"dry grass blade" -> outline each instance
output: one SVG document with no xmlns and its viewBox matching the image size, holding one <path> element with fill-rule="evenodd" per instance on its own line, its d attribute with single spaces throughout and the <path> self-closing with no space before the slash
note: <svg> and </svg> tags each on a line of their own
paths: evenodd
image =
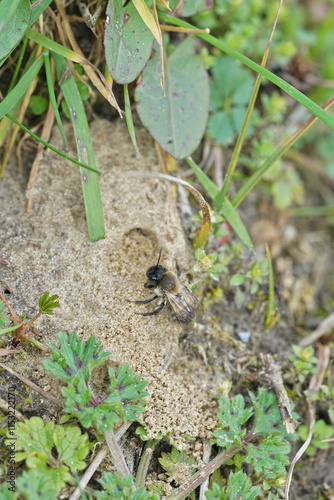
<svg viewBox="0 0 334 500">
<path fill-rule="evenodd" d="M 210 33 L 210 29 L 206 28 L 205 29 L 195 28 L 192 29 L 188 28 L 179 27 L 167 25 L 160 25 L 160 29 L 163 31 L 174 32 L 185 33 L 189 34 L 196 33 L 204 33 L 208 34 Z"/>
<path fill-rule="evenodd" d="M 283 383 L 280 366 L 274 361 L 273 357 L 269 354 L 261 354 L 261 359 L 264 365 L 266 372 L 266 376 L 272 384 L 274 390 L 276 395 L 281 416 L 284 425 L 288 434 L 293 434 L 295 431 L 295 422 L 293 418 L 291 410 L 290 401 Z"/>
<path fill-rule="evenodd" d="M 0 348 L 0 357 L 10 355 L 17 354 L 21 352 L 20 350 L 14 349 L 11 350 L 3 348 Z"/>
<path fill-rule="evenodd" d="M 315 342 L 325 334 L 331 331 L 334 327 L 334 313 L 331 313 L 328 317 L 323 320 L 314 332 L 299 342 L 299 347 L 304 348 L 309 345 L 313 344 Z"/>
<path fill-rule="evenodd" d="M 33 198 L 32 197 L 31 191 L 33 188 L 37 178 L 38 171 L 39 165 L 42 155 L 43 144 L 39 142 L 37 152 L 30 173 L 26 194 L 26 200 L 25 205 L 27 213 L 29 214 L 31 213 L 32 203 Z M 52 103 L 50 101 L 41 134 L 41 139 L 47 142 L 49 140 L 54 122 L 55 116 L 53 109 Z"/>
<path fill-rule="evenodd" d="M 325 346 L 319 343 L 318 346 L 317 359 L 318 357 L 319 362 L 317 366 L 317 372 L 312 375 L 309 386 L 309 391 L 315 391 L 315 392 L 319 391 L 321 386 L 323 382 L 324 377 L 329 365 L 330 359 L 330 346 Z"/>
<path fill-rule="evenodd" d="M 63 402 L 45 391 L 40 387 L 32 382 L 24 376 L 13 370 L 2 363 L 0 363 L 0 367 L 4 369 L 27 385 L 32 389 L 39 393 L 44 397 L 48 399 L 59 406 L 63 408 L 64 406 Z"/>
<path fill-rule="evenodd" d="M 82 492 L 85 488 L 96 471 L 100 465 L 106 457 L 108 453 L 108 449 L 105 445 L 99 452 L 89 466 L 80 480 L 79 486 L 75 490 L 71 496 L 69 500 L 79 500 Z M 122 425 L 115 433 L 115 437 L 118 442 L 134 421 L 128 421 L 127 423 Z"/>
<path fill-rule="evenodd" d="M 85 58 L 83 53 L 80 48 L 74 36 L 68 19 L 65 11 L 63 2 L 59 0 L 55 0 L 58 9 L 62 19 L 62 24 L 68 39 L 71 45 L 73 50 L 81 57 L 85 59 L 85 64 L 81 64 L 84 70 L 91 81 L 94 85 L 99 91 L 108 101 L 113 106 L 117 109 L 122 118 L 122 112 L 116 100 L 111 88 L 110 88 L 101 72 L 91 63 Z M 97 72 L 99 76 L 95 73 Z"/>
<path fill-rule="evenodd" d="M 12 411 L 11 409 L 10 411 L 8 406 L 9 406 L 7 402 L 0 398 L 0 409 L 5 412 L 8 413 L 9 411 L 13 412 Z M 15 410 L 15 418 L 21 421 L 22 422 L 26 421 L 25 420 L 24 416 L 21 413 L 16 407 Z M 16 351 L 11 351 L 14 352 Z"/>
<path fill-rule="evenodd" d="M 0 169 L 3 175 L 9 156 L 11 150 L 15 142 L 18 133 L 21 128 L 16 125 L 12 128 L 10 128 L 7 137 L 6 145 L 5 150 L 3 154 L 2 161 Z M 18 121 L 22 122 L 29 104 L 30 98 L 36 88 L 38 80 L 38 76 L 36 76 L 31 83 L 27 89 L 24 95 L 17 117 Z M 42 47 L 39 47 L 36 53 L 35 61 L 41 55 L 42 51 Z"/>
<path fill-rule="evenodd" d="M 147 6 L 144 0 L 132 0 L 134 5 L 143 21 L 149 29 L 160 46 L 162 43 L 162 39 L 161 32 L 158 21 L 155 18 Z M 155 5 L 155 1 L 153 1 L 154 7 Z"/>
<path fill-rule="evenodd" d="M 308 435 L 306 440 L 293 459 L 291 464 L 289 470 L 287 477 L 284 500 L 289 500 L 289 493 L 291 485 L 293 471 L 296 463 L 301 457 L 304 453 L 311 442 L 313 434 L 315 423 L 315 412 L 311 401 L 307 397 L 306 399 L 308 407 L 309 421 L 309 430 Z"/>
<path fill-rule="evenodd" d="M 238 161 L 245 136 L 251 117 L 255 104 L 259 90 L 262 77 L 260 73 L 257 76 L 251 97 L 247 109 L 243 124 L 234 149 L 230 163 L 228 167 L 224 184 L 215 204 L 215 210 L 219 211 L 223 203 L 227 193 L 229 185 Z M 276 27 L 283 0 L 281 0 L 278 8 L 271 32 L 261 63 L 261 67 L 265 69 L 271 43 Z"/>
<path fill-rule="evenodd" d="M 155 22 L 158 29 L 161 42 L 159 45 L 160 50 L 161 66 L 161 74 L 160 83 L 164 96 L 166 95 L 165 92 L 165 85 L 164 64 L 164 50 L 162 40 L 162 35 L 157 12 L 155 0 L 153 0 L 152 8 Z"/>
</svg>

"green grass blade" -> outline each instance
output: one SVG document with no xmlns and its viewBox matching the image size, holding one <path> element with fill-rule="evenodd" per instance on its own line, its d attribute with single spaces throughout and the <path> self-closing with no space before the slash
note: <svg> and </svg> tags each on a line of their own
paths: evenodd
<svg viewBox="0 0 334 500">
<path fill-rule="evenodd" d="M 26 35 L 23 41 L 19 57 L 17 61 L 12 79 L 8 88 L 7 95 L 10 93 L 14 86 L 16 82 L 17 77 L 19 73 L 27 45 L 28 39 L 27 35 Z"/>
<path fill-rule="evenodd" d="M 3 329 L 0 330 L 0 335 L 5 334 L 18 329 L 22 326 L 22 323 L 11 327 L 10 327 Z"/>
<path fill-rule="evenodd" d="M 54 0 L 43 0 L 39 3 L 34 7 L 33 7 L 31 19 L 30 24 L 31 25 L 35 22 L 36 22 L 39 17 L 46 9 L 51 3 Z"/>
<path fill-rule="evenodd" d="M 16 82 L 17 77 L 20 69 L 25 52 L 26 46 L 28 41 L 27 34 L 24 40 L 18 60 L 15 69 L 14 73 L 7 92 L 7 96 L 11 92 Z M 6 116 L 0 121 L 0 146 L 1 146 L 6 136 L 10 126 L 11 122 Z M 24 75 L 32 64 L 33 64 L 37 50 L 36 46 L 35 48 L 31 53 L 25 68 L 22 75 Z M 15 106 L 11 109 L 11 113 L 15 115 L 15 114 L 21 103 L 21 99 L 15 102 Z M 0 179 L 3 172 L 2 172 L 0 168 Z"/>
<path fill-rule="evenodd" d="M 230 183 L 239 158 L 242 146 L 255 104 L 259 90 L 262 76 L 258 73 L 254 86 L 243 123 L 236 143 L 233 152 L 226 174 L 222 188 L 216 200 L 214 208 L 218 213 L 222 205 L 227 194 L 228 188 Z M 279 14 L 282 6 L 283 0 L 281 0 L 278 9 L 266 49 L 261 62 L 261 67 L 265 67 L 267 60 L 272 39 L 277 23 Z"/>
<path fill-rule="evenodd" d="M 141 156 L 140 155 L 137 144 L 133 122 L 132 117 L 130 100 L 128 90 L 128 85 L 124 85 L 124 92 L 125 110 L 125 114 L 128 131 L 133 144 L 136 150 L 138 156 Z"/>
<path fill-rule="evenodd" d="M 224 203 L 221 208 L 220 212 L 225 218 L 229 223 L 237 235 L 244 244 L 253 252 L 253 245 L 246 228 L 238 214 L 230 201 L 226 199 Z M 192 169 L 200 182 L 209 195 L 214 201 L 219 194 L 219 190 L 216 186 L 197 165 L 190 156 L 186 160 L 188 164 Z"/>
<path fill-rule="evenodd" d="M 50 144 L 46 142 L 32 132 L 26 127 L 12 116 L 8 114 L 7 113 L 6 117 L 17 125 L 39 142 L 50 149 L 51 150 L 68 160 L 82 167 L 98 174 L 102 173 L 96 169 L 81 162 L 76 160 L 73 158 L 54 147 Z"/>
<path fill-rule="evenodd" d="M 252 242 L 246 228 L 243 223 L 240 217 L 230 201 L 227 198 L 221 208 L 221 213 L 225 218 L 233 229 L 242 242 L 249 248 L 249 250 L 253 252 L 254 250 Z"/>
<path fill-rule="evenodd" d="M 196 35 L 212 45 L 238 60 L 245 65 L 263 76 L 276 85 L 306 108 L 332 129 L 334 130 L 334 118 L 318 105 L 291 85 L 271 72 L 230 47 L 222 41 L 217 39 L 211 35 L 207 34 L 197 33 Z M 175 25 L 187 28 L 194 29 L 196 27 L 184 21 L 163 13 L 159 12 L 159 18 L 163 21 Z"/>
<path fill-rule="evenodd" d="M 61 135 L 63 139 L 64 145 L 67 152 L 68 149 L 68 145 L 64 129 L 61 120 L 59 112 L 57 105 L 52 79 L 51 70 L 50 64 L 49 53 L 44 55 L 44 60 L 46 76 L 49 96 L 55 116 Z"/>
<path fill-rule="evenodd" d="M 85 59 L 72 50 L 66 48 L 43 35 L 36 31 L 30 28 L 28 34 L 29 39 L 51 51 L 66 58 L 75 62 L 81 63 L 85 61 Z"/>
<path fill-rule="evenodd" d="M 21 41 L 29 27 L 32 9 L 29 0 L 2 0 L 0 3 L 0 67 L 6 61 L 9 55 Z"/>
<path fill-rule="evenodd" d="M 70 111 L 76 140 L 79 160 L 94 167 L 95 169 L 95 162 L 88 124 L 84 108 L 74 77 L 70 72 L 64 82 L 60 85 Z M 90 171 L 84 168 L 80 169 L 87 222 L 89 237 L 91 241 L 96 241 L 104 237 L 105 234 L 101 199 L 97 174 Z M 65 59 L 57 54 L 53 54 L 56 66 L 58 78 L 64 69 L 68 67 Z"/>
<path fill-rule="evenodd" d="M 315 206 L 297 207 L 293 208 L 288 211 L 289 215 L 293 216 L 294 217 L 333 217 L 334 215 L 334 205 L 328 205 L 326 206 Z"/>
<path fill-rule="evenodd" d="M 198 166 L 192 159 L 190 156 L 186 158 L 186 161 L 193 171 L 197 177 L 199 181 L 210 197 L 214 200 L 215 200 L 219 193 L 219 190 L 216 186 L 211 180 Z"/>
<path fill-rule="evenodd" d="M 265 328 L 269 329 L 273 326 L 277 318 L 277 309 L 275 308 L 274 301 L 275 294 L 274 287 L 274 279 L 272 263 L 270 252 L 268 245 L 266 243 L 266 249 L 268 265 L 269 275 L 269 282 L 268 303 L 267 312 L 265 322 Z"/>
<path fill-rule="evenodd" d="M 233 198 L 232 201 L 233 206 L 236 207 L 242 202 L 247 195 L 263 177 L 276 160 L 284 154 L 284 152 L 291 148 L 294 143 L 319 119 L 315 116 L 308 119 L 304 124 L 299 127 L 297 131 L 293 134 L 285 141 L 279 147 L 258 169 L 244 184 Z M 334 102 L 334 95 L 331 98 L 327 100 L 323 107 L 327 110 Z"/>
<path fill-rule="evenodd" d="M 0 119 L 2 119 L 15 105 L 23 96 L 31 83 L 35 77 L 38 73 L 43 63 L 43 59 L 44 53 L 42 53 L 25 74 L 21 78 L 17 84 L 7 96 L 3 100 L 0 104 Z"/>
</svg>

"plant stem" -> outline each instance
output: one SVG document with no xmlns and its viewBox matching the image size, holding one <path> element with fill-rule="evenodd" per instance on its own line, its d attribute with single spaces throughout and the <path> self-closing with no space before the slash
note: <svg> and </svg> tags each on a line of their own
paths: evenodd
<svg viewBox="0 0 334 500">
<path fill-rule="evenodd" d="M 144 487 L 148 469 L 153 452 L 156 445 L 158 441 L 156 438 L 151 440 L 147 441 L 144 451 L 140 461 L 136 477 L 135 484 L 136 488 Z"/>
<path fill-rule="evenodd" d="M 43 351 L 43 352 L 47 352 L 50 350 L 47 348 L 40 342 L 38 340 L 31 337 L 28 337 L 23 340 L 32 344 L 36 347 Z"/>
<path fill-rule="evenodd" d="M 181 500 L 189 496 L 191 492 L 195 490 L 204 480 L 216 470 L 224 463 L 231 458 L 244 447 L 235 445 L 230 448 L 230 449 L 219 454 L 205 466 L 194 475 L 186 485 L 182 486 L 172 495 L 166 498 L 166 500 Z M 251 436 L 249 435 L 242 440 L 247 444 Z"/>
<path fill-rule="evenodd" d="M 265 323 L 265 328 L 270 329 L 274 324 L 277 318 L 277 309 L 275 309 L 274 300 L 275 296 L 274 287 L 274 279 L 272 263 L 270 251 L 268 246 L 266 243 L 266 251 L 268 264 L 269 274 L 269 284 L 268 303 L 266 316 Z"/>
<path fill-rule="evenodd" d="M 124 456 L 119 445 L 118 444 L 113 431 L 108 432 L 104 434 L 105 439 L 109 449 L 113 461 L 119 475 L 124 477 L 130 474 L 127 464 L 126 464 Z"/>
</svg>

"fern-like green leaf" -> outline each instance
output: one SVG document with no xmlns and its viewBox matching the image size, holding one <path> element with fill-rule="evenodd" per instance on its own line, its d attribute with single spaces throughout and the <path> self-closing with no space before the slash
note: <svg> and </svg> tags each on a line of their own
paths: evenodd
<svg viewBox="0 0 334 500">
<path fill-rule="evenodd" d="M 39 312 L 45 314 L 49 314 L 49 315 L 53 314 L 53 309 L 59 307 L 59 302 L 56 300 L 60 297 L 57 295 L 50 296 L 49 292 L 45 292 L 41 298 L 39 300 Z"/>
<path fill-rule="evenodd" d="M 212 489 L 205 493 L 207 500 L 238 500 L 242 498 L 244 500 L 252 500 L 256 498 L 259 494 L 261 490 L 259 486 L 252 486 L 252 483 L 249 477 L 241 471 L 234 473 L 236 474 L 231 473 L 225 486 L 222 487 L 215 483 L 213 484 Z"/>
</svg>

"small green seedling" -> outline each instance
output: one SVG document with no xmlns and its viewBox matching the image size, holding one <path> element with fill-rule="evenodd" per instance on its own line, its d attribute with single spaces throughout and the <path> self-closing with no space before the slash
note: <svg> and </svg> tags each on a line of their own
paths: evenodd
<svg viewBox="0 0 334 500">
<path fill-rule="evenodd" d="M 97 343 L 94 336 L 89 339 L 87 343 L 77 337 L 75 331 L 68 336 L 65 332 L 58 332 L 59 347 L 49 342 L 52 353 L 53 360 L 45 360 L 44 365 L 47 372 L 52 374 L 66 383 L 66 387 L 62 388 L 65 406 L 65 410 L 68 415 L 62 418 L 61 423 L 72 417 L 78 419 L 84 428 L 93 427 L 102 433 L 109 432 L 118 421 L 137 420 L 138 414 L 142 412 L 144 404 L 142 399 L 149 394 L 143 390 L 148 384 L 141 380 L 141 375 L 134 375 L 134 371 L 126 364 L 121 365 L 116 373 L 111 367 L 108 371 L 110 384 L 105 395 L 99 399 L 97 399 L 90 385 L 90 379 L 93 368 L 104 364 L 110 353 L 100 350 L 101 342 Z"/>
<path fill-rule="evenodd" d="M 206 495 L 207 500 L 236 500 L 241 497 L 250 500 L 259 495 L 275 500 L 277 492 L 281 493 L 284 484 L 290 446 L 287 440 L 293 437 L 286 434 L 280 415 L 275 395 L 260 387 L 257 395 L 250 392 L 248 404 L 240 394 L 232 398 L 220 397 L 217 428 L 210 442 L 217 451 L 213 458 L 198 470 L 198 464 L 183 451 L 177 450 L 175 446 L 168 452 L 162 452 L 159 462 L 169 477 L 167 483 L 159 482 L 146 488 L 145 483 L 151 456 L 159 438 L 148 440 L 138 466 L 136 478 L 130 473 L 113 431 L 116 423 L 137 420 L 143 409 L 146 383 L 124 363 L 116 372 L 109 367 L 109 386 L 101 397 L 96 398 L 91 378 L 93 369 L 105 364 L 110 353 L 101 350 L 101 344 L 92 336 L 86 343 L 74 333 L 58 332 L 59 346 L 50 343 L 52 358 L 44 361 L 45 370 L 64 382 L 62 390 L 66 415 L 61 418 L 58 426 L 51 421 L 45 424 L 39 417 L 33 417 L 24 423 L 17 423 L 14 430 L 9 429 L 7 435 L 9 441 L 14 438 L 11 432 L 15 432 L 16 461 L 25 461 L 25 465 L 29 470 L 16 479 L 15 491 L 8 488 L 8 482 L 0 486 L 0 497 L 8 500 L 41 498 L 49 500 L 59 498 L 64 487 L 75 486 L 78 481 L 78 472 L 85 468 L 87 455 L 93 445 L 78 427 L 73 427 L 69 420 L 77 419 L 84 428 L 93 428 L 99 432 L 97 439 L 107 441 L 117 473 L 106 473 L 99 481 L 104 491 L 91 490 L 81 492 L 80 498 L 94 498 L 105 500 L 112 498 L 123 500 L 158 500 L 163 496 L 168 500 L 195 499 L 195 489 L 211 477 Z M 247 468 L 247 475 L 243 472 L 241 468 Z"/>
<path fill-rule="evenodd" d="M 19 317 L 17 316 L 8 302 L 4 295 L 0 291 L 0 335 L 6 333 L 13 332 L 14 340 L 14 345 L 27 341 L 44 351 L 47 350 L 42 344 L 35 339 L 28 337 L 31 335 L 27 331 L 38 318 L 41 314 L 52 315 L 53 313 L 53 309 L 59 307 L 58 295 L 50 296 L 49 292 L 45 292 L 39 300 L 39 311 L 32 319 L 27 322 L 24 322 L 26 316 Z M 3 328 L 10 319 L 13 323 L 15 325 L 11 327 Z M 4 312 L 5 306 L 11 315 L 9 316 Z"/>
<path fill-rule="evenodd" d="M 289 354 L 288 359 L 294 365 L 290 369 L 284 376 L 285 379 L 293 378 L 295 388 L 299 393 L 302 389 L 302 387 L 307 377 L 317 372 L 316 366 L 318 363 L 318 359 L 314 355 L 314 349 L 311 345 L 303 349 L 296 345 L 291 346 L 295 354 Z"/>
<path fill-rule="evenodd" d="M 6 443 L 9 447 L 12 439 L 15 437 L 16 456 L 16 462 L 20 462 L 24 460 L 26 465 L 31 471 L 38 470 L 40 474 L 36 487 L 39 488 L 38 484 L 42 478 L 49 484 L 51 491 L 55 492 L 60 491 L 71 478 L 71 474 L 84 469 L 86 466 L 85 459 L 92 445 L 88 442 L 88 435 L 82 433 L 79 427 L 64 427 L 60 425 L 56 426 L 53 421 L 49 421 L 46 425 L 40 417 L 33 417 L 24 423 L 16 422 L 15 429 L 9 429 L 7 433 L 8 439 Z M 36 479 L 32 475 L 29 480 L 34 484 Z"/>
<path fill-rule="evenodd" d="M 316 421 L 314 428 L 312 440 L 305 453 L 309 456 L 314 456 L 318 450 L 325 450 L 329 448 L 329 442 L 324 442 L 324 441 L 332 438 L 334 434 L 334 429 L 332 425 L 328 425 L 324 420 L 320 419 Z M 305 424 L 300 426 L 297 432 L 300 438 L 304 441 L 306 441 L 308 435 L 309 429 L 308 425 Z"/>
</svg>

